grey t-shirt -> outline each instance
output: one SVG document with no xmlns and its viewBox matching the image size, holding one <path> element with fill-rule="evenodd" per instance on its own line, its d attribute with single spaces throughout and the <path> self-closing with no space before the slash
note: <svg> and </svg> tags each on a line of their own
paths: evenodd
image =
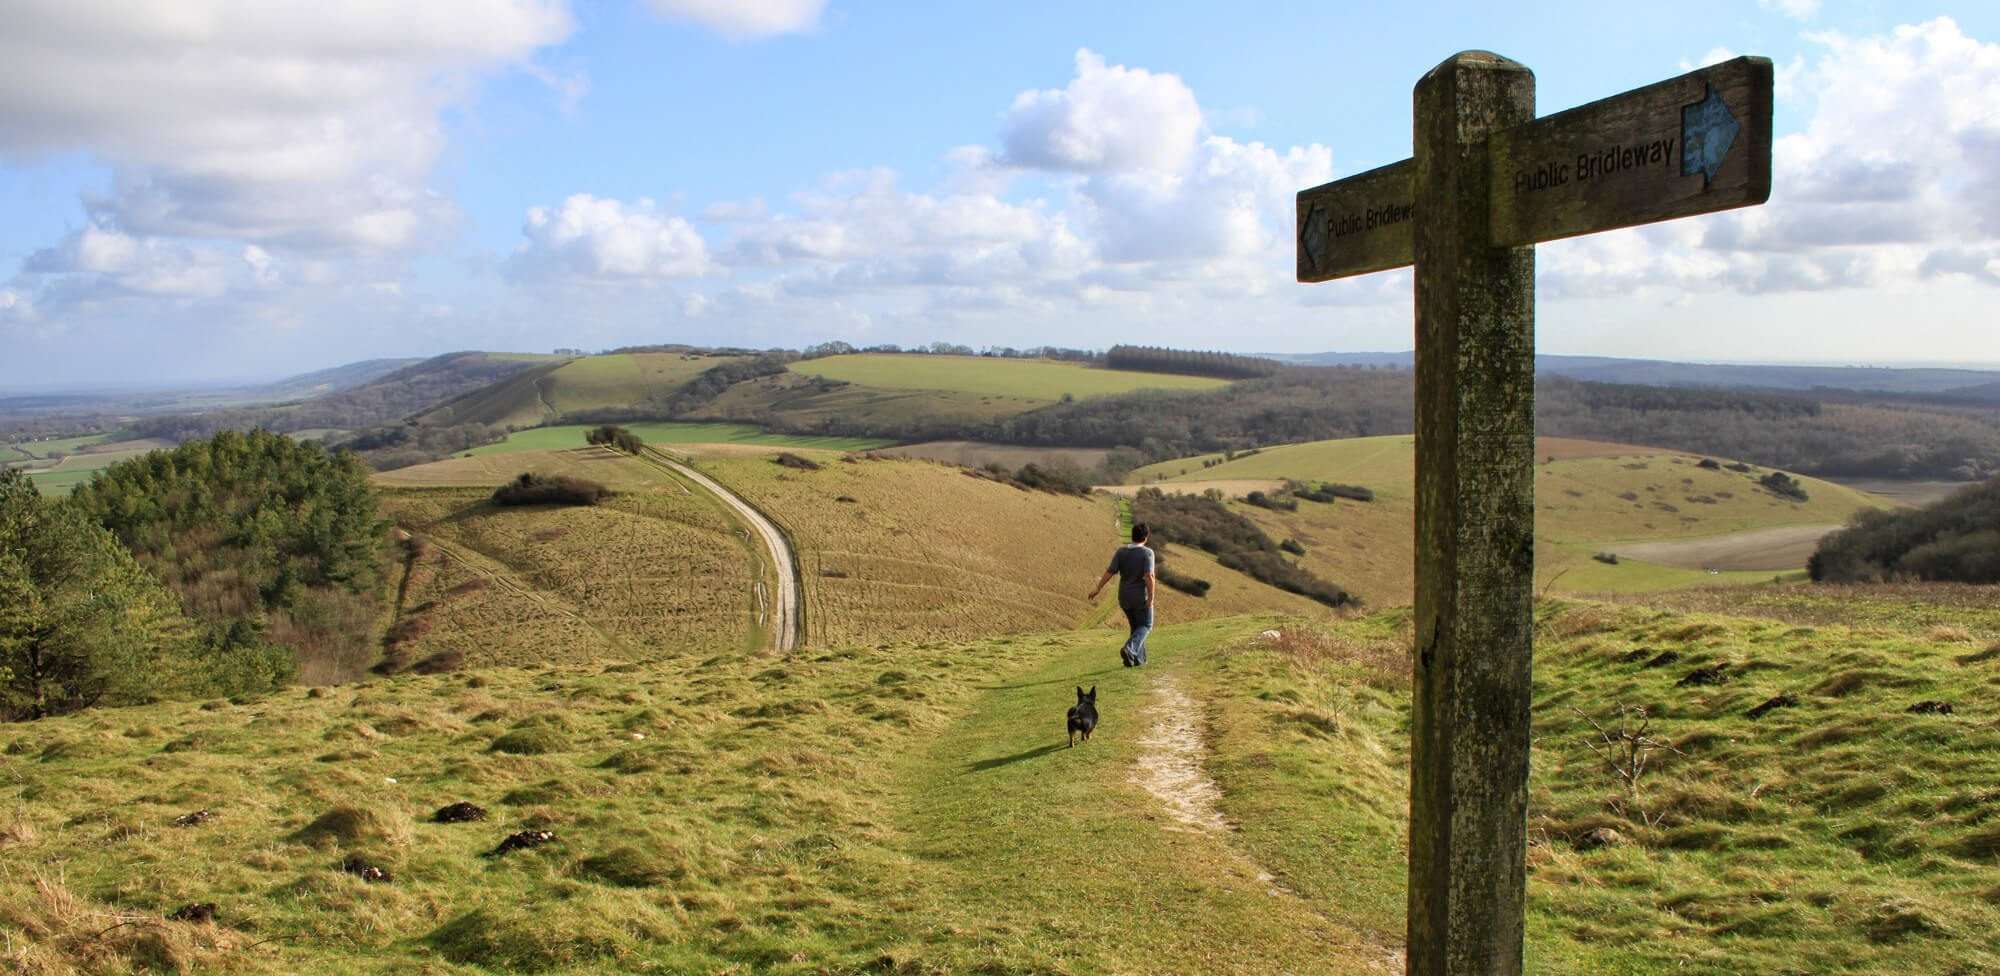
<svg viewBox="0 0 2000 976">
<path fill-rule="evenodd" d="M 1142 544 L 1130 544 L 1119 547 L 1114 554 L 1107 571 L 1120 574 L 1119 599 L 1122 607 L 1144 607 L 1147 603 L 1146 577 L 1155 570 L 1155 553 L 1148 547 Z"/>
</svg>

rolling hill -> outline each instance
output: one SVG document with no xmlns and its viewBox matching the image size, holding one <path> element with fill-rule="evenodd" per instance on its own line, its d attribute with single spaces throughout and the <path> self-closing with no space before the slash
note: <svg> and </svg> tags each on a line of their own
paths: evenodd
<svg viewBox="0 0 2000 976">
<path fill-rule="evenodd" d="M 1861 510 L 1888 507 L 1887 501 L 1831 483 L 1802 477 L 1808 498 L 1801 502 L 1777 496 L 1757 483 L 1767 469 L 1703 468 L 1701 457 L 1651 448 L 1543 437 L 1537 448 L 1537 585 L 1561 592 L 1643 591 L 1721 581 L 1752 582 L 1803 569 L 1814 540 Z M 1300 502 L 1295 513 L 1233 503 L 1274 537 L 1303 543 L 1305 568 L 1349 587 L 1374 606 L 1407 603 L 1413 588 L 1414 438 L 1400 435 L 1315 442 L 1165 462 L 1136 469 L 1128 483 L 1174 485 L 1199 492 L 1213 482 L 1227 482 L 1227 493 L 1238 496 L 1288 480 L 1356 485 L 1373 490 L 1375 501 Z M 1744 546 L 1745 533 L 1787 531 L 1782 538 L 1764 536 Z M 1600 552 L 1621 556 L 1616 565 L 1594 559 Z"/>
<path fill-rule="evenodd" d="M 1696 363 L 1597 356 L 1537 354 L 1537 375 L 1561 376 L 1593 382 L 1674 387 L 1740 388 L 1801 391 L 1829 389 L 1906 394 L 1950 394 L 1985 400 L 2000 399 L 2000 384 L 1992 368 L 1847 366 L 1828 365 Z M 1352 365 L 1413 369 L 1413 352 L 1287 354 L 1274 357 L 1300 365 Z"/>
<path fill-rule="evenodd" d="M 414 419 L 420 424 L 438 426 L 477 423 L 506 428 L 531 427 L 560 420 L 565 415 L 617 409 L 643 409 L 646 404 L 670 396 L 703 371 L 733 357 L 661 352 L 599 355 L 549 362 L 418 413 Z"/>
</svg>

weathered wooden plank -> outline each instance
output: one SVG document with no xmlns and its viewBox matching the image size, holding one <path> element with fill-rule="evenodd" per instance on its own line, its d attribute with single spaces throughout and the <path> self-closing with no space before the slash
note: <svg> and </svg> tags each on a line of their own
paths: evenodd
<svg viewBox="0 0 2000 976">
<path fill-rule="evenodd" d="M 1491 138 L 1491 224 L 1494 246 L 1516 246 L 1763 203 L 1771 189 L 1773 68 L 1767 58 L 1742 57 L 1498 132 Z"/>
<path fill-rule="evenodd" d="M 1407 971 L 1412 976 L 1519 976 L 1523 966 L 1527 786 L 1530 740 L 1534 483 L 1534 248 L 1491 246 L 1487 148 L 1490 133 L 1534 118 L 1534 76 L 1523 66 L 1492 54 L 1467 51 L 1428 73 L 1415 87 L 1415 191 L 1423 206 L 1415 226 L 1417 504 L 1415 618 Z"/>
<path fill-rule="evenodd" d="M 1414 259 L 1414 211 L 1411 182 L 1414 162 L 1408 159 L 1297 193 L 1296 202 L 1298 235 L 1297 278 L 1301 283 L 1319 282 L 1410 265 Z"/>
</svg>

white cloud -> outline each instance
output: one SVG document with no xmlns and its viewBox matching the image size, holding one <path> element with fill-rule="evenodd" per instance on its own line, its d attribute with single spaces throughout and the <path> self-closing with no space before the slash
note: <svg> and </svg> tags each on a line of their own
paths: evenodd
<svg viewBox="0 0 2000 976">
<path fill-rule="evenodd" d="M 1768 9 L 1775 9 L 1790 17 L 1800 20 L 1808 20 L 1816 16 L 1820 8 L 1821 0 L 1758 0 L 1759 6 Z"/>
<path fill-rule="evenodd" d="M 682 217 L 660 214 L 652 200 L 642 198 L 630 206 L 618 200 L 579 194 L 568 197 L 559 208 L 534 207 L 528 211 L 522 230 L 527 239 L 510 259 L 510 270 L 518 279 L 555 278 L 574 280 L 658 280 L 694 277 L 714 271 L 705 242 L 691 224 Z"/>
<path fill-rule="evenodd" d="M 1002 160 L 1017 166 L 1081 172 L 1176 172 L 1184 168 L 1196 149 L 1203 118 L 1193 92 L 1178 76 L 1105 63 L 1103 58 L 1087 49 L 1076 53 L 1076 77 L 1064 88 L 1019 93 L 1002 121 Z"/>
<path fill-rule="evenodd" d="M 570 18 L 560 0 L 431 0 L 416 4 L 275 4 L 254 0 L 186 0 L 157 4 L 24 0 L 10 5 L 0 53 L 0 159 L 82 149 L 102 159 L 116 173 L 112 190 L 85 201 L 94 221 L 135 235 L 222 238 L 290 248 L 379 250 L 410 245 L 452 211 L 424 183 L 444 140 L 438 115 L 481 72 L 526 61 L 570 32 Z"/>
<path fill-rule="evenodd" d="M 219 248 L 150 238 L 137 238 L 115 230 L 93 225 L 71 234 L 55 246 L 35 252 L 23 263 L 24 278 L 32 276 L 45 288 L 44 296 L 61 302 L 87 300 L 120 293 L 172 298 L 214 297 L 226 291 L 233 270 L 227 253 Z"/>
<path fill-rule="evenodd" d="M 648 0 L 648 5 L 661 16 L 692 21 L 730 37 L 751 38 L 806 31 L 815 27 L 827 0 Z"/>
<path fill-rule="evenodd" d="M 1592 294 L 1649 286 L 1697 291 L 1723 289 L 1759 294 L 1780 291 L 1905 286 L 1935 274 L 1966 274 L 1988 281 L 1983 262 L 1966 256 L 2000 253 L 2000 46 L 1967 37 L 1952 20 L 1942 18 L 1862 39 L 1831 33 L 1814 35 L 1822 53 L 1790 70 L 1810 112 L 1803 130 L 1779 138 L 1773 146 L 1773 194 L 1766 206 L 1626 233 L 1599 235 L 1544 250 L 1543 276 L 1557 293 Z"/>
</svg>

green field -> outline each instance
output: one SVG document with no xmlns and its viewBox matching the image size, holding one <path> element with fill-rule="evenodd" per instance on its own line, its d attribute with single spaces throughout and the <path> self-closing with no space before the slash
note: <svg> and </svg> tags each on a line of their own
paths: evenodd
<svg viewBox="0 0 2000 976">
<path fill-rule="evenodd" d="M 117 463 L 172 445 L 159 440 L 118 440 L 123 434 L 104 434 L 24 443 L 16 446 L 34 454 L 34 459 L 16 462 L 15 466 L 22 468 L 37 487 L 47 494 L 66 494 L 98 471 Z M 52 462 L 45 459 L 52 454 L 62 454 L 60 458 Z"/>
<path fill-rule="evenodd" d="M 902 354 L 855 354 L 828 357 L 794 363 L 790 368 L 797 373 L 881 389 L 910 390 L 948 390 L 967 394 L 1014 397 L 1055 402 L 1067 395 L 1080 399 L 1126 393 L 1144 389 L 1173 390 L 1201 390 L 1225 386 L 1228 381 L 1210 378 L 1102 369 L 1061 361 Z"/>
<path fill-rule="evenodd" d="M 643 422 L 623 425 L 651 445 L 734 444 L 783 448 L 806 448 L 845 451 L 860 451 L 887 446 L 892 442 L 867 438 L 825 437 L 768 433 L 749 425 L 718 423 Z M 516 431 L 500 442 L 472 449 L 469 453 L 476 456 L 511 452 L 562 449 L 584 446 L 584 435 L 596 425 L 563 425 Z"/>
<path fill-rule="evenodd" d="M 115 440 L 124 435 L 114 432 L 42 440 L 26 441 L 0 445 L 0 449 L 10 449 L 16 453 L 6 459 L 13 460 L 21 457 L 43 459 L 59 454 L 64 455 L 74 454 L 86 448 Z"/>
</svg>

